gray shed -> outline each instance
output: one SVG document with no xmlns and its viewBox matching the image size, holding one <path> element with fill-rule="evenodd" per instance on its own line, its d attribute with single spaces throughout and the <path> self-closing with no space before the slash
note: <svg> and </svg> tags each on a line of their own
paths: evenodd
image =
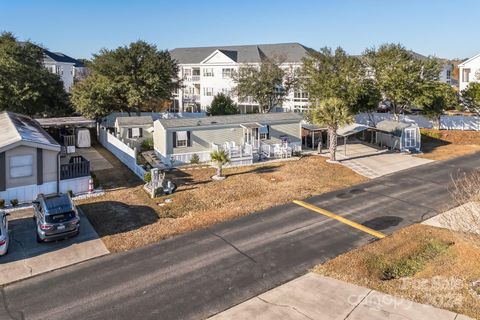
<svg viewBox="0 0 480 320">
<path fill-rule="evenodd" d="M 393 149 L 399 150 L 402 152 L 420 152 L 421 146 L 421 137 L 420 130 L 417 124 L 413 122 L 406 122 L 387 120 L 377 123 L 376 128 L 377 132 L 376 141 L 383 146 L 387 146 Z"/>
</svg>

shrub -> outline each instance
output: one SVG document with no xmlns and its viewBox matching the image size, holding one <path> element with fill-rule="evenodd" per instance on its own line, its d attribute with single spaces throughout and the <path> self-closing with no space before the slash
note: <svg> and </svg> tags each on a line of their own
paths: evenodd
<svg viewBox="0 0 480 320">
<path fill-rule="evenodd" d="M 198 164 L 200 163 L 200 159 L 198 155 L 196 153 L 194 154 L 193 154 L 190 160 L 190 163 L 193 164 Z"/>
<path fill-rule="evenodd" d="M 18 206 L 19 202 L 18 199 L 13 199 L 11 200 L 10 201 L 11 205 L 14 207 Z"/>
<path fill-rule="evenodd" d="M 0 199 L 0 208 L 4 208 L 5 206 L 5 200 L 4 199 Z"/>
<path fill-rule="evenodd" d="M 147 183 L 151 182 L 151 172 L 146 172 L 144 175 L 144 181 Z"/>
<path fill-rule="evenodd" d="M 141 146 L 141 150 L 144 151 L 153 150 L 154 148 L 153 138 L 148 138 L 143 141 L 142 140 Z"/>
</svg>

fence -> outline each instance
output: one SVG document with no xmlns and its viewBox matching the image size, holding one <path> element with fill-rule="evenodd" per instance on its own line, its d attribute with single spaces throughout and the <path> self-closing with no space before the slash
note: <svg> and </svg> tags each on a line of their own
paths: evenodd
<svg viewBox="0 0 480 320">
<path fill-rule="evenodd" d="M 136 159 L 137 153 L 136 148 L 132 148 L 116 137 L 105 129 L 100 127 L 99 132 L 99 141 L 105 148 L 111 152 L 124 164 L 137 175 L 140 179 L 144 179 L 145 170 L 137 164 Z"/>
<path fill-rule="evenodd" d="M 480 116 L 445 115 L 440 116 L 440 129 L 449 130 L 469 130 L 480 131 Z M 372 125 L 372 119 L 375 124 L 383 120 L 394 120 L 394 115 L 389 113 L 373 113 L 369 115 L 365 113 L 355 115 L 355 121 L 361 124 Z M 422 115 L 399 115 L 399 119 L 402 121 L 412 121 L 418 124 L 420 128 L 434 128 L 434 121 Z"/>
<path fill-rule="evenodd" d="M 66 164 L 62 164 L 60 167 L 60 180 L 64 180 L 82 177 L 88 176 L 86 177 L 90 177 L 90 162 L 81 156 L 75 156 L 70 159 L 70 163 Z"/>
</svg>

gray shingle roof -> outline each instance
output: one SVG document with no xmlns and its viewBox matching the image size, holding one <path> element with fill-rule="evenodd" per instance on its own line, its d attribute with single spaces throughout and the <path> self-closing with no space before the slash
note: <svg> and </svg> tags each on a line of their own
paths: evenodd
<svg viewBox="0 0 480 320">
<path fill-rule="evenodd" d="M 0 141 L 0 150 L 5 148 L 15 143 L 22 141 L 30 143 L 42 145 L 49 148 L 60 150 L 60 145 L 44 130 L 41 127 L 36 121 L 26 116 L 4 111 L 0 113 L 0 135 L 2 138 Z"/>
<path fill-rule="evenodd" d="M 278 113 L 244 114 L 223 116 L 212 116 L 200 118 L 187 118 L 165 119 L 160 119 L 158 120 L 164 128 L 201 127 L 209 127 L 229 125 L 238 125 L 246 123 L 255 123 L 257 122 L 263 124 L 274 122 L 280 122 L 284 121 L 289 122 L 299 122 L 303 119 L 300 115 L 293 113 L 280 112 Z"/>
<path fill-rule="evenodd" d="M 119 126 L 140 125 L 153 125 L 153 120 L 152 116 L 132 116 L 130 117 L 118 117 L 116 118 L 116 122 Z"/>
<path fill-rule="evenodd" d="M 216 50 L 219 50 L 238 63 L 260 63 L 264 57 L 270 58 L 278 56 L 284 57 L 287 60 L 284 62 L 301 62 L 302 58 L 306 57 L 311 48 L 306 47 L 298 43 L 284 43 L 280 44 L 268 44 L 250 45 L 228 46 L 199 47 L 183 48 L 177 48 L 170 51 L 171 56 L 181 64 L 198 64 L 206 58 Z"/>
<path fill-rule="evenodd" d="M 401 133 L 404 128 L 413 127 L 417 127 L 416 123 L 410 122 L 405 122 L 389 120 L 384 120 L 376 124 L 376 129 L 382 131 L 391 133 L 397 136 L 401 136 Z"/>
<path fill-rule="evenodd" d="M 73 63 L 75 67 L 84 67 L 84 65 L 82 62 L 71 57 L 59 52 L 52 52 L 45 49 L 43 49 L 44 51 L 45 60 L 50 61 L 60 62 L 69 63 Z"/>
</svg>

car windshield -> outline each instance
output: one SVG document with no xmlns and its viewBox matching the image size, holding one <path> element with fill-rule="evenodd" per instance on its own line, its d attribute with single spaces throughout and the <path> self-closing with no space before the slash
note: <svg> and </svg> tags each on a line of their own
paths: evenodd
<svg viewBox="0 0 480 320">
<path fill-rule="evenodd" d="M 74 211 L 70 211 L 68 212 L 56 214 L 48 215 L 45 216 L 45 221 L 48 223 L 62 223 L 71 220 L 75 217 L 75 213 Z"/>
</svg>

